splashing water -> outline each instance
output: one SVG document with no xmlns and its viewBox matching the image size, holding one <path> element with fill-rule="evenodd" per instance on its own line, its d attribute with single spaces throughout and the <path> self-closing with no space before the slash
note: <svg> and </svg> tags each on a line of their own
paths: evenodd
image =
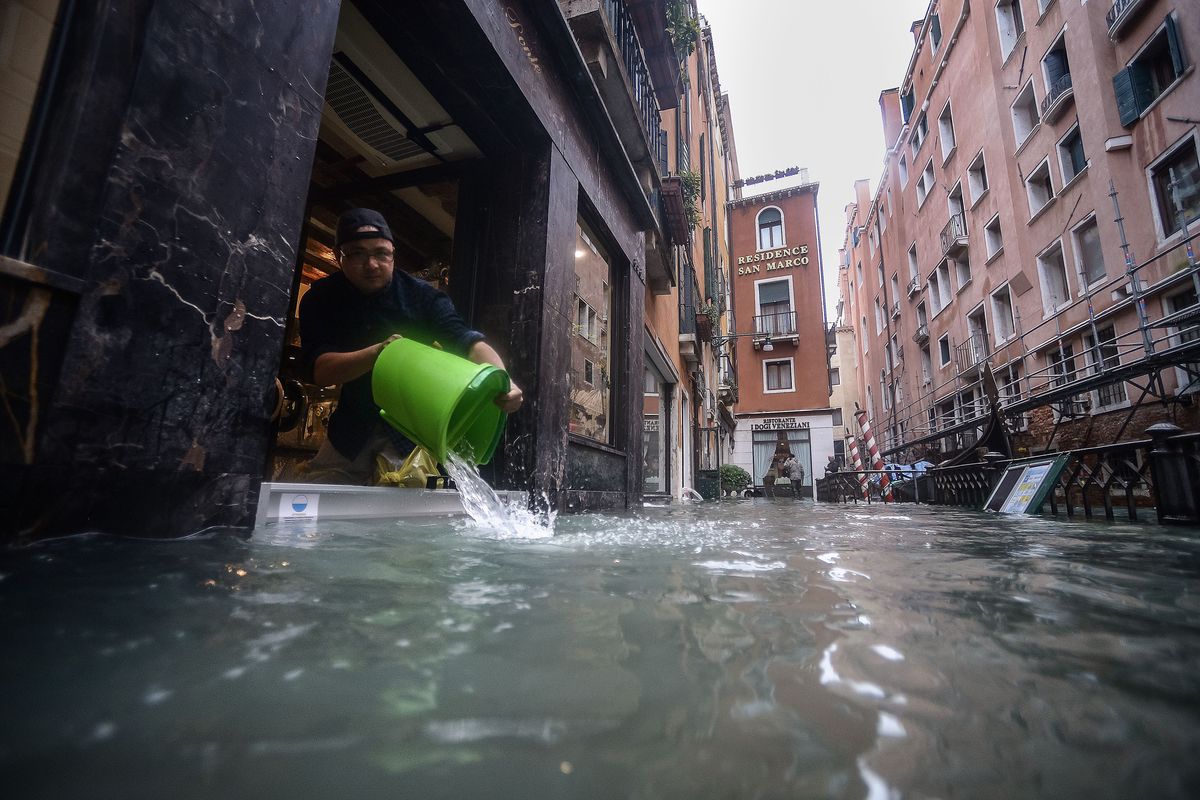
<svg viewBox="0 0 1200 800">
<path fill-rule="evenodd" d="M 488 533 L 498 539 L 537 539 L 551 537 L 554 532 L 555 513 L 549 510 L 544 514 L 538 514 L 525 508 L 506 504 L 480 474 L 472 459 L 450 452 L 444 465 L 448 473 L 457 486 L 464 509 L 472 518 L 475 528 Z"/>
</svg>

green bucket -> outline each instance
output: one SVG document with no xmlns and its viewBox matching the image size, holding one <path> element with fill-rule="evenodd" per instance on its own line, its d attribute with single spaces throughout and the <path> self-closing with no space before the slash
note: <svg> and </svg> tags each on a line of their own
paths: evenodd
<svg viewBox="0 0 1200 800">
<path fill-rule="evenodd" d="M 492 365 L 477 363 L 403 337 L 384 348 L 375 363 L 372 376 L 372 392 L 382 418 L 395 429 L 430 452 L 439 462 L 444 463 L 450 452 L 471 456 L 478 465 L 490 462 L 504 429 L 507 415 L 493 402 L 496 396 L 510 391 L 510 381 L 507 372 Z"/>
</svg>

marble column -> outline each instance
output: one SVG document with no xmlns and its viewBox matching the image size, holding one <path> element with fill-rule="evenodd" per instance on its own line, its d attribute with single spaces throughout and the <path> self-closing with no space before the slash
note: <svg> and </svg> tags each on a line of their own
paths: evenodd
<svg viewBox="0 0 1200 800">
<path fill-rule="evenodd" d="M 30 221 L 27 260 L 78 276 L 82 285 L 50 405 L 38 424 L 33 462 L 0 464 L 16 513 L 18 539 L 88 530 L 155 536 L 176 536 L 215 526 L 250 526 L 268 446 L 268 424 L 299 235 L 339 6 L 338 0 L 259 0 L 119 2 L 97 3 L 94 15 L 106 25 L 90 35 L 104 39 L 92 63 L 74 63 L 59 94 L 94 106 L 97 125 L 48 135 L 48 167 Z"/>
</svg>

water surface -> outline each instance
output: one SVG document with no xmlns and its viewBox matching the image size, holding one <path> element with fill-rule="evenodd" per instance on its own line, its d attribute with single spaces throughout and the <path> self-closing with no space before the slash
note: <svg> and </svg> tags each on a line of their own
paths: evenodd
<svg viewBox="0 0 1200 800">
<path fill-rule="evenodd" d="M 1157 528 L 987 517 L 967 512 L 906 506 L 841 507 L 761 500 L 558 519 L 554 537 L 482 530 L 467 522 L 332 523 L 166 543 L 81 537 L 0 555 L 0 683 L 4 688 L 0 771 L 8 797 L 225 798 L 588 798 L 1195 797 L 1200 795 L 1200 536 Z"/>
</svg>

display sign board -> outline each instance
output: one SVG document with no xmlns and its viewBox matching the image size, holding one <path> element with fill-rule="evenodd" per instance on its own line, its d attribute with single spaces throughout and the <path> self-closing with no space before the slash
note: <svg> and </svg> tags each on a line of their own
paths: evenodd
<svg viewBox="0 0 1200 800">
<path fill-rule="evenodd" d="M 1059 455 L 1042 460 L 1011 465 L 1007 468 L 985 504 L 985 509 L 1000 513 L 1038 513 L 1066 465 L 1068 455 Z"/>
</svg>

